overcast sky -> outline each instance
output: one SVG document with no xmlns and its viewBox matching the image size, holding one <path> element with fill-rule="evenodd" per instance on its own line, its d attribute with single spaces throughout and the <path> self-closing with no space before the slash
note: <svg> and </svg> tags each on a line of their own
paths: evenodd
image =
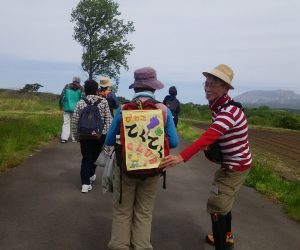
<svg viewBox="0 0 300 250">
<path fill-rule="evenodd" d="M 133 80 L 133 73 L 136 68 L 147 66 L 153 66 L 157 71 L 158 77 L 165 85 L 165 89 L 158 91 L 156 95 L 158 99 L 162 99 L 167 93 L 170 86 L 175 85 L 178 90 L 178 98 L 183 102 L 206 103 L 203 92 L 202 83 L 205 81 L 201 71 L 209 70 L 221 63 L 227 64 L 233 68 L 235 75 L 233 82 L 235 89 L 231 94 L 233 97 L 246 91 L 255 90 L 271 90 L 280 89 L 293 90 L 300 95 L 300 0 L 254 0 L 250 1 L 230 0 L 118 0 L 123 19 L 134 22 L 136 31 L 127 37 L 134 44 L 135 49 L 128 58 L 129 71 L 121 73 L 119 95 L 130 98 L 132 93 L 128 86 Z M 45 86 L 40 91 L 60 93 L 65 84 L 71 81 L 72 77 L 78 74 L 84 81 L 87 76 L 80 67 L 82 49 L 78 43 L 72 39 L 73 25 L 70 21 L 70 14 L 73 8 L 78 4 L 79 0 L 0 0 L 1 5 L 0 14 L 0 88 L 19 88 L 28 83 L 40 83 Z"/>
</svg>

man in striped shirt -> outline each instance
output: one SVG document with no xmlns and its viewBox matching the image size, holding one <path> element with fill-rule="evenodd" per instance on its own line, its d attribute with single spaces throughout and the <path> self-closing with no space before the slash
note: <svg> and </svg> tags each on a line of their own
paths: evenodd
<svg viewBox="0 0 300 250">
<path fill-rule="evenodd" d="M 163 168 L 168 168 L 187 161 L 198 152 L 205 149 L 214 142 L 218 140 L 222 155 L 221 167 L 216 172 L 212 187 L 210 196 L 207 203 L 207 210 L 211 215 L 213 235 L 208 235 L 206 240 L 210 243 L 215 245 L 215 249 L 220 250 L 226 249 L 226 245 L 234 243 L 231 231 L 231 210 L 235 197 L 251 168 L 252 156 L 249 149 L 248 136 L 248 127 L 246 118 L 242 108 L 235 105 L 232 99 L 228 95 L 228 91 L 233 88 L 232 84 L 233 72 L 229 66 L 221 64 L 208 72 L 202 72 L 206 79 L 204 88 L 211 112 L 212 116 L 212 124 L 200 138 L 182 151 L 177 156 L 170 155 L 164 158 L 160 166 Z"/>
</svg>

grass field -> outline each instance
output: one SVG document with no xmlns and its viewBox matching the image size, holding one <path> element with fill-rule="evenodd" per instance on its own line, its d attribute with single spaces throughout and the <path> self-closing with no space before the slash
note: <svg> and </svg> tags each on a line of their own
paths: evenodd
<svg viewBox="0 0 300 250">
<path fill-rule="evenodd" d="M 57 97 L 50 94 L 41 97 L 39 94 L 35 93 L 30 93 L 20 94 L 16 92 L 9 93 L 5 92 L 0 92 L 0 163 L 0 173 L 8 169 L 17 165 L 37 148 L 57 136 L 61 128 L 61 124 L 62 116 L 60 111 L 58 110 Z"/>
</svg>

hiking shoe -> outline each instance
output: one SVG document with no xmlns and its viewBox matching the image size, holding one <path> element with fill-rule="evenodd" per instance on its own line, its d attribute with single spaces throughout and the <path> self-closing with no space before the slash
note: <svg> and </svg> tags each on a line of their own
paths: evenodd
<svg viewBox="0 0 300 250">
<path fill-rule="evenodd" d="M 59 142 L 63 143 L 67 143 L 67 140 L 63 140 L 63 139 Z"/>
<path fill-rule="evenodd" d="M 226 235 L 226 244 L 229 245 L 233 245 L 234 243 L 234 235 L 231 234 L 230 236 Z M 214 239 L 213 234 L 208 234 L 206 237 L 206 242 L 211 245 L 214 245 Z"/>
<path fill-rule="evenodd" d="M 92 185 L 88 185 L 84 184 L 83 186 L 82 184 L 82 188 L 81 192 L 83 193 L 87 193 L 88 191 L 92 190 Z"/>
<path fill-rule="evenodd" d="M 91 183 L 95 181 L 96 179 L 96 174 L 94 174 L 94 175 L 90 177 L 90 181 Z"/>
</svg>

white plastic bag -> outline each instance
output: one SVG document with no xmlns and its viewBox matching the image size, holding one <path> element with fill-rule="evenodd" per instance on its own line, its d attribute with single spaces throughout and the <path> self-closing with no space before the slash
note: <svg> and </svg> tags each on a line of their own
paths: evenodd
<svg viewBox="0 0 300 250">
<path fill-rule="evenodd" d="M 106 163 L 102 176 L 102 189 L 103 193 L 112 192 L 113 192 L 113 177 L 115 165 L 115 151 L 113 151 L 109 157 L 109 158 Z"/>
<path fill-rule="evenodd" d="M 95 162 L 96 165 L 100 167 L 105 167 L 106 163 L 109 159 L 109 157 L 113 151 L 114 149 L 113 145 L 112 147 L 105 145 L 102 150 L 99 156 Z"/>
</svg>

